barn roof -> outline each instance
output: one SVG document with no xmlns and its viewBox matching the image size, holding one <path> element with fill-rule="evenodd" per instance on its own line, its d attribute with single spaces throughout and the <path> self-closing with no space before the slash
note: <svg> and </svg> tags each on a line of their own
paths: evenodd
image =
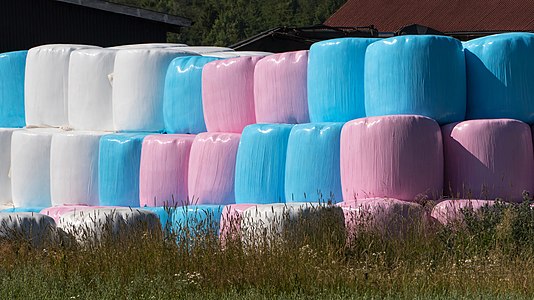
<svg viewBox="0 0 534 300">
<path fill-rule="evenodd" d="M 534 31 L 534 1 L 516 0 L 450 0 L 446 1 L 440 0 L 349 0 L 324 23 L 329 26 L 367 26 L 374 25 L 380 32 L 394 32 L 407 25 L 414 24 L 422 24 L 448 34 L 464 32 L 489 32 L 522 31 Z"/>
<path fill-rule="evenodd" d="M 140 8 L 117 4 L 101 0 L 53 0 L 55 1 L 72 4 L 115 13 L 125 15 L 136 17 L 153 21 L 181 27 L 187 27 L 191 26 L 191 20 L 183 17 L 166 14 Z"/>
</svg>

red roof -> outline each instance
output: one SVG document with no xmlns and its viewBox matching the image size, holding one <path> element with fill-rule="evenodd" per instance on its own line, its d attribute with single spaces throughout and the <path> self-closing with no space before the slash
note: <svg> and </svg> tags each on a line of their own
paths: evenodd
<svg viewBox="0 0 534 300">
<path fill-rule="evenodd" d="M 326 21 L 325 25 L 337 27 L 350 27 L 374 25 L 380 32 L 394 32 L 407 25 L 414 24 L 419 24 L 430 27 L 445 33 L 456 32 L 530 31 L 534 31 L 534 0 L 528 0 L 390 0 L 348 0 L 343 6 Z"/>
</svg>

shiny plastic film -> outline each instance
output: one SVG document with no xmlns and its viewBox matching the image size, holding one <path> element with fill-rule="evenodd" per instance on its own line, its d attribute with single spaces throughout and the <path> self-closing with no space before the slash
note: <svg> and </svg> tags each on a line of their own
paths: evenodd
<svg viewBox="0 0 534 300">
<path fill-rule="evenodd" d="M 202 70 L 204 65 L 210 62 L 217 60 L 217 58 L 197 56 L 180 57 L 173 60 L 169 65 L 165 79 L 164 97 L 163 104 L 163 114 L 165 127 L 165 131 L 169 133 L 189 133 L 196 134 L 206 131 L 202 102 Z"/>
<path fill-rule="evenodd" d="M 259 123 L 285 123 L 292 124 L 305 123 L 309 122 L 307 95 L 307 77 L 308 51 L 296 51 L 270 55 L 260 60 L 256 65 L 254 76 L 254 89 L 256 121 Z"/>
<path fill-rule="evenodd" d="M 27 129 L 13 132 L 11 144 L 11 178 L 13 202 L 15 207 L 47 207 L 51 206 L 50 178 L 50 152 L 52 137 L 55 133 L 62 132 L 58 129 Z"/>
<path fill-rule="evenodd" d="M 176 49 L 163 49 L 141 49 L 121 50 L 117 52 L 114 67 L 112 96 L 114 128 L 119 131 L 136 131 L 159 132 L 164 131 L 163 106 L 163 99 L 166 73 L 169 65 L 174 58 L 184 56 L 193 56 L 197 54 Z"/>
<path fill-rule="evenodd" d="M 194 135 L 176 134 L 161 134 L 157 135 L 150 135 L 144 138 L 141 154 L 139 191 L 140 192 L 140 206 L 165 206 L 172 207 L 178 205 L 184 205 L 188 203 L 188 170 L 191 146 L 195 137 Z"/>
<path fill-rule="evenodd" d="M 471 120 L 458 123 L 449 124 L 442 127 L 444 144 L 445 170 L 445 188 L 453 197 L 491 200 L 500 197 L 507 201 L 519 202 L 523 200 L 522 195 L 523 191 L 534 192 L 534 156 L 531 131 L 530 127 L 521 121 L 508 119 L 494 119 L 490 120 Z"/>
<path fill-rule="evenodd" d="M 340 166 L 343 199 L 346 201 L 365 198 L 385 197 L 408 201 L 413 201 L 421 198 L 430 199 L 436 199 L 442 194 L 443 186 L 443 149 L 442 138 L 439 125 L 432 119 L 421 116 L 400 115 L 396 116 L 373 117 L 358 119 L 346 123 L 341 131 Z"/>
<path fill-rule="evenodd" d="M 255 51 L 227 51 L 223 52 L 214 52 L 202 54 L 204 56 L 215 57 L 224 59 L 231 58 L 241 57 L 254 56 L 265 56 L 273 54 L 274 53 L 269 52 Z"/>
<path fill-rule="evenodd" d="M 5 127 L 9 128 L 14 127 L 25 127 L 24 98 L 24 90 L 25 70 L 27 51 L 15 51 L 17 52 L 0 53 L 0 127 Z"/>
<path fill-rule="evenodd" d="M 18 241 L 22 240 L 27 241 L 34 247 L 43 247 L 53 242 L 54 234 L 56 228 L 56 224 L 54 220 L 46 215 L 30 212 L 14 212 L 10 213 L 6 212 L 0 212 L 0 222 L 2 229 L 0 232 L 0 239 L 5 240 Z"/>
<path fill-rule="evenodd" d="M 379 39 L 359 38 L 341 38 L 317 42 L 311 46 L 309 54 L 308 74 L 307 79 L 309 115 L 311 122 L 345 122 L 358 118 L 365 117 L 364 82 L 364 73 L 365 53 L 368 46 Z"/>
<path fill-rule="evenodd" d="M 230 205 L 226 205 L 223 210 L 221 215 L 220 228 L 220 239 L 223 244 L 232 241 L 236 241 L 240 237 L 241 229 L 241 224 L 244 213 L 246 209 L 256 206 L 255 204 L 234 204 Z"/>
<path fill-rule="evenodd" d="M 340 172 L 340 141 L 341 129 L 345 123 L 311 123 L 295 125 L 291 131 L 288 142 L 285 177 L 285 197 L 287 202 L 303 202 L 307 201 L 327 203 L 327 202 L 336 203 L 342 201 L 341 181 Z"/>
<path fill-rule="evenodd" d="M 478 213 L 485 208 L 489 208 L 495 204 L 495 202 L 491 200 L 462 199 L 461 199 L 454 199 L 442 201 L 435 205 L 432 209 L 431 213 L 431 217 L 443 224 L 453 224 L 458 223 L 463 221 L 466 214 Z"/>
<path fill-rule="evenodd" d="M 190 205 L 188 206 L 178 207 L 172 210 L 172 214 L 170 217 L 170 227 L 171 231 L 176 233 L 179 236 L 185 232 L 187 232 L 186 236 L 190 236 L 193 237 L 198 234 L 201 235 L 207 232 L 218 234 L 220 230 L 220 225 L 221 215 L 225 205 Z"/>
<path fill-rule="evenodd" d="M 98 171 L 99 173 L 98 182 L 99 192 L 100 204 L 106 206 L 123 206 L 140 207 L 139 192 L 139 181 L 141 152 L 143 140 L 146 135 L 138 133 L 118 133 L 116 134 L 105 135 L 100 138 Z"/>
<path fill-rule="evenodd" d="M 442 36 L 420 35 L 422 36 L 402 36 L 385 39 L 372 44 L 367 49 L 365 57 L 365 108 L 366 116 L 374 116 L 404 114 L 413 115 L 422 115 L 435 119 L 438 123 L 443 124 L 464 120 L 466 109 L 466 71 L 463 47 L 460 41 L 453 38 Z"/>
<path fill-rule="evenodd" d="M 534 49 L 534 33 L 506 33 L 475 39 L 464 43 L 467 68 L 467 119 L 474 119 L 505 118 L 517 119 L 530 124 L 534 123 L 534 72 L 534 60 L 532 56 Z"/>
<path fill-rule="evenodd" d="M 50 155 L 50 169 L 51 199 L 52 205 L 74 204 L 99 205 L 98 185 L 99 140 L 104 133 L 100 132 L 80 131 L 69 131 L 67 132 L 57 133 L 52 137 Z"/>
<path fill-rule="evenodd" d="M 70 127 L 79 130 L 91 130 L 114 131 L 113 117 L 112 94 L 112 84 L 109 78 L 114 72 L 114 63 L 117 50 L 103 49 L 83 49 L 72 52 L 70 60 L 68 87 L 68 116 Z"/>
<path fill-rule="evenodd" d="M 0 128 L 0 205 L 4 205 L 6 206 L 11 205 L 12 201 L 11 182 L 11 141 L 13 132 L 17 131 L 19 129 Z"/>
<path fill-rule="evenodd" d="M 258 204 L 281 203 L 286 202 L 285 195 L 285 177 L 286 159 L 288 140 L 293 125 L 285 124 L 255 124 L 245 127 L 243 132 L 237 153 L 235 177 L 235 199 L 237 204 L 249 203 Z"/>
<path fill-rule="evenodd" d="M 254 71 L 256 63 L 263 57 L 255 56 L 253 57 L 241 57 L 215 61 L 205 65 L 202 72 L 202 96 L 204 116 L 207 129 L 210 132 L 224 132 L 241 133 L 245 126 L 256 123 L 254 103 Z"/>
<path fill-rule="evenodd" d="M 68 126 L 68 84 L 70 55 L 75 50 L 98 47 L 82 45 L 46 45 L 37 47 L 30 49 L 27 56 L 25 74 L 25 108 L 26 124 L 34 126 L 50 126 L 55 127 Z"/>
<path fill-rule="evenodd" d="M 230 204 L 235 203 L 234 184 L 236 157 L 239 143 L 241 135 L 233 133 L 202 133 L 197 135 L 192 145 L 189 164 L 188 183 L 188 188 L 190 204 Z"/>
</svg>

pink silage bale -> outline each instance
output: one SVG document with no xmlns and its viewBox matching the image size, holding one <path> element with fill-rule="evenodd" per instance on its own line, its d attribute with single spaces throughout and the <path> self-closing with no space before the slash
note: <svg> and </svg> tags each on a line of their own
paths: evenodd
<svg viewBox="0 0 534 300">
<path fill-rule="evenodd" d="M 70 204 L 66 204 L 64 205 L 60 205 L 47 208 L 41 210 L 40 214 L 46 215 L 51 217 L 58 223 L 61 216 L 67 213 L 75 211 L 81 211 L 93 209 L 98 208 L 104 208 L 104 206 L 96 206 L 82 205 L 76 204 L 68 205 Z M 111 207 L 106 207 L 109 208 Z"/>
<path fill-rule="evenodd" d="M 509 119 L 489 119 L 487 120 L 472 120 L 449 124 L 442 127 L 444 143 L 445 167 L 445 189 L 454 197 L 459 197 L 492 200 L 501 196 L 505 201 L 518 202 L 522 201 L 522 191 L 534 192 L 534 156 L 531 131 L 530 127 L 521 121 Z"/>
<path fill-rule="evenodd" d="M 179 206 L 187 204 L 188 196 L 188 170 L 191 147 L 195 136 L 186 134 L 158 134 L 156 135 L 150 135 L 144 138 L 142 147 L 140 167 L 140 206 Z"/>
<path fill-rule="evenodd" d="M 408 201 L 412 201 L 422 198 L 432 198 L 440 195 L 443 188 L 443 154 L 442 139 L 439 125 L 433 120 L 427 117 L 411 115 L 392 115 L 394 116 L 375 117 L 356 119 L 345 124 L 341 134 L 340 165 L 343 199 L 346 201 L 361 198 L 388 197 Z"/>
<path fill-rule="evenodd" d="M 208 132 L 224 132 L 241 133 L 245 126 L 256 123 L 254 104 L 254 71 L 256 64 L 263 56 L 255 56 L 253 57 L 239 57 L 222 60 L 214 61 L 205 65 L 202 72 L 202 95 L 204 116 L 206 125 Z"/>
<path fill-rule="evenodd" d="M 256 65 L 254 76 L 254 89 L 256 121 L 259 123 L 285 123 L 292 124 L 305 123 L 309 122 L 307 95 L 307 73 L 308 51 L 296 51 L 270 55 L 260 60 Z"/>
<path fill-rule="evenodd" d="M 225 242 L 232 239 L 236 238 L 241 230 L 241 223 L 244 211 L 249 208 L 258 205 L 256 204 L 233 204 L 225 206 L 223 210 L 221 215 L 220 230 L 220 237 L 221 241 Z"/>
<path fill-rule="evenodd" d="M 209 132 L 197 135 L 192 145 L 189 165 L 188 182 L 188 188 L 191 204 L 209 204 L 222 205 L 235 203 L 234 185 L 236 158 L 240 137 L 242 135 L 234 133 L 215 133 Z"/>
<path fill-rule="evenodd" d="M 455 199 L 453 200 L 446 200 L 440 202 L 434 206 L 431 212 L 431 217 L 435 219 L 439 222 L 446 225 L 446 224 L 459 222 L 463 220 L 463 215 L 462 211 L 467 209 L 473 212 L 477 212 L 484 207 L 492 206 L 496 203 L 491 200 L 482 200 L 460 199 Z"/>
</svg>

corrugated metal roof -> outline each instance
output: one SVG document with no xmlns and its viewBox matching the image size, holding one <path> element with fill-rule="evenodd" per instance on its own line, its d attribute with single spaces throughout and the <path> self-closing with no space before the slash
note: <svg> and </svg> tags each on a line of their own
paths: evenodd
<svg viewBox="0 0 534 300">
<path fill-rule="evenodd" d="M 447 1 L 438 0 L 349 0 L 324 23 L 329 26 L 366 26 L 373 25 L 381 32 L 394 32 L 407 25 L 414 24 L 420 24 L 431 27 L 445 33 L 460 32 L 488 32 L 511 31 L 534 31 L 534 1 L 530 0 L 451 0 Z"/>
</svg>

